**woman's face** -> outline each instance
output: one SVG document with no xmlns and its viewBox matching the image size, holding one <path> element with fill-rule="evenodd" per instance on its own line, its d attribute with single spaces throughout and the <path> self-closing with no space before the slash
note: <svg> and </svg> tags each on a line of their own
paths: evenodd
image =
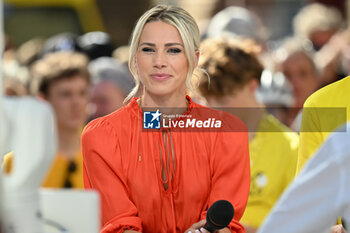
<svg viewBox="0 0 350 233">
<path fill-rule="evenodd" d="M 145 25 L 141 34 L 137 51 L 135 56 L 136 70 L 144 87 L 145 95 L 167 96 L 168 95 L 185 95 L 186 87 L 186 79 L 189 67 L 182 39 L 177 29 L 172 25 L 159 21 L 148 23 Z"/>
</svg>

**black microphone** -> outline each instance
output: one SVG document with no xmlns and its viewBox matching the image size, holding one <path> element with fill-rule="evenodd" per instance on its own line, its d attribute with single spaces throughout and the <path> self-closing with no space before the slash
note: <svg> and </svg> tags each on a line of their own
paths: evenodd
<svg viewBox="0 0 350 233">
<path fill-rule="evenodd" d="M 207 224 L 203 227 L 210 232 L 214 232 L 223 228 L 227 227 L 231 221 L 234 215 L 234 209 L 232 205 L 229 201 L 223 200 L 218 200 L 209 207 L 206 217 Z"/>
</svg>

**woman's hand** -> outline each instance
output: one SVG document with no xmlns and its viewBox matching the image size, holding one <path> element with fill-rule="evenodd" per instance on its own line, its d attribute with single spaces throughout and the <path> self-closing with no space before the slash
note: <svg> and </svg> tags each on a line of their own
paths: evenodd
<svg viewBox="0 0 350 233">
<path fill-rule="evenodd" d="M 347 231 L 343 228 L 341 224 L 337 225 L 336 225 L 331 228 L 331 233 L 346 233 Z"/>
<path fill-rule="evenodd" d="M 206 225 L 206 220 L 202 220 L 198 222 L 193 224 L 190 228 L 185 231 L 185 233 L 208 233 L 210 232 L 205 229 L 204 230 L 205 223 Z"/>
<path fill-rule="evenodd" d="M 188 229 L 184 232 L 187 233 L 211 233 L 204 228 L 204 227 L 206 223 L 206 220 L 202 220 L 194 224 Z M 218 231 L 215 231 L 215 233 L 231 233 L 231 232 L 228 228 L 224 228 Z"/>
</svg>

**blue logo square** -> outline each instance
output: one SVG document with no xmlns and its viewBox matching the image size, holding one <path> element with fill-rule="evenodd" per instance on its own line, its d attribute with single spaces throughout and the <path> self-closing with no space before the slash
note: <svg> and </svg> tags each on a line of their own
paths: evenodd
<svg viewBox="0 0 350 233">
<path fill-rule="evenodd" d="M 160 129 L 161 127 L 160 118 L 161 114 L 158 109 L 156 112 L 145 111 L 143 114 L 143 128 L 146 129 Z"/>
</svg>

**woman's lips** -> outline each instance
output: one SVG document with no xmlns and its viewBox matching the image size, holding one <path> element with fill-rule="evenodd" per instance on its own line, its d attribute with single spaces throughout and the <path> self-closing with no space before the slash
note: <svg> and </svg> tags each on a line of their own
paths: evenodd
<svg viewBox="0 0 350 233">
<path fill-rule="evenodd" d="M 171 77 L 171 76 L 170 74 L 160 73 L 154 73 L 150 75 L 151 77 L 157 80 L 165 80 Z"/>
</svg>

